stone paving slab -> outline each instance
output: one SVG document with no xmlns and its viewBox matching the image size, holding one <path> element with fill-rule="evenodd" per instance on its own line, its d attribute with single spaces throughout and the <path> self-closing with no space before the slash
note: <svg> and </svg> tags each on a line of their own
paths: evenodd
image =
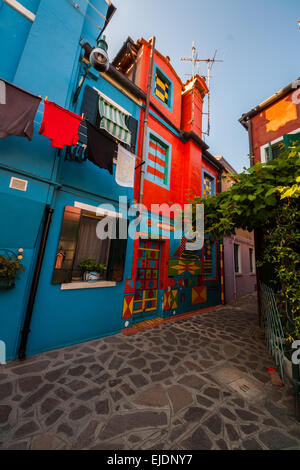
<svg viewBox="0 0 300 470">
<path fill-rule="evenodd" d="M 293 395 L 291 385 L 279 388 L 270 383 L 266 369 L 275 366 L 264 344 L 261 332 L 257 325 L 256 296 L 250 295 L 234 304 L 200 315 L 192 316 L 130 336 L 119 335 L 31 357 L 24 363 L 16 361 L 0 367 L 0 449 L 38 449 L 153 450 L 294 449 L 300 449 L 300 425 L 293 420 Z M 255 386 L 262 392 L 251 397 L 230 385 L 242 379 L 248 380 L 249 387 Z"/>
</svg>

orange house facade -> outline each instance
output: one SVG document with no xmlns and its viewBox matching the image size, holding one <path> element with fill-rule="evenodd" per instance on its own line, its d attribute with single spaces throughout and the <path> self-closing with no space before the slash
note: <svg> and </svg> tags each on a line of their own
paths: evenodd
<svg viewBox="0 0 300 470">
<path fill-rule="evenodd" d="M 134 197 L 136 202 L 143 203 L 145 209 L 135 242 L 131 278 L 126 280 L 123 314 L 124 329 L 129 328 L 134 324 L 155 318 L 164 318 L 221 304 L 223 295 L 222 245 L 208 239 L 201 250 L 191 251 L 186 250 L 185 239 L 175 237 L 174 217 L 177 213 L 170 209 L 172 205 L 178 205 L 183 208 L 187 203 L 190 194 L 199 196 L 218 194 L 222 166 L 208 151 L 208 146 L 202 139 L 202 113 L 204 98 L 209 91 L 203 77 L 197 76 L 183 84 L 172 66 L 169 58 L 164 56 L 155 49 L 148 122 L 144 135 L 146 99 L 151 66 L 151 43 L 142 39 L 135 43 L 129 37 L 113 62 L 115 68 L 134 82 L 144 94 L 140 119 Z M 141 198 L 141 186 L 142 172 L 145 173 Z"/>
<path fill-rule="evenodd" d="M 258 162 L 264 163 L 276 157 L 282 149 L 282 144 L 285 140 L 284 136 L 291 136 L 300 134 L 300 79 L 297 79 L 245 114 L 240 119 L 241 124 L 248 130 L 249 136 L 250 155 L 252 165 Z"/>
</svg>

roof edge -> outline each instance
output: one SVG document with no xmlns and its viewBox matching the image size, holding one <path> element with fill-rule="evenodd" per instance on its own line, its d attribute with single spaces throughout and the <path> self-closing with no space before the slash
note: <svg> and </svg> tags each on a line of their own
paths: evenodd
<svg viewBox="0 0 300 470">
<path fill-rule="evenodd" d="M 247 121 L 258 114 L 269 106 L 288 94 L 293 90 L 296 90 L 299 86 L 300 88 L 300 76 L 299 78 L 292 82 L 288 85 L 285 87 L 281 89 L 266 100 L 257 105 L 256 107 L 252 109 L 247 113 L 243 114 L 239 121 L 247 130 Z"/>
</svg>

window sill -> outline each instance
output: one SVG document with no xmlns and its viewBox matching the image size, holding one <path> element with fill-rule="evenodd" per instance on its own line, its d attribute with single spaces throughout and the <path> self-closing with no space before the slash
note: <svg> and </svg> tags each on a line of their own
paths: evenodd
<svg viewBox="0 0 300 470">
<path fill-rule="evenodd" d="M 101 281 L 97 282 L 75 282 L 61 285 L 61 290 L 76 290 L 101 288 L 116 287 L 117 283 L 116 282 L 106 281 Z"/>
</svg>

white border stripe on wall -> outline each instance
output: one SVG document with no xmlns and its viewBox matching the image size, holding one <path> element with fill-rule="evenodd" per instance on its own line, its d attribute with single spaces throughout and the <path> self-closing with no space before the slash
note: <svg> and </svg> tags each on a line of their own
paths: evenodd
<svg viewBox="0 0 300 470">
<path fill-rule="evenodd" d="M 16 0 L 3 0 L 4 2 L 22 15 L 26 18 L 32 22 L 34 22 L 36 17 L 36 15 L 24 7 L 21 3 Z"/>
</svg>

